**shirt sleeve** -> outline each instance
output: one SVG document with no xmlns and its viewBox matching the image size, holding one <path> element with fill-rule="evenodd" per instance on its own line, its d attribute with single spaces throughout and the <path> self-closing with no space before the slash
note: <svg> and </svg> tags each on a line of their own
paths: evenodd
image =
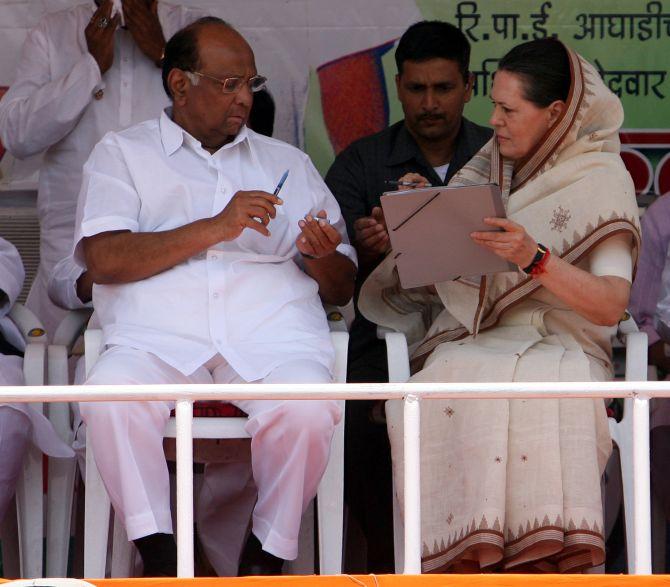
<svg viewBox="0 0 670 587">
<path fill-rule="evenodd" d="M 77 264 L 72 256 L 63 259 L 57 263 L 48 280 L 47 289 L 49 297 L 53 303 L 62 308 L 72 310 L 92 307 L 92 302 L 85 303 L 80 300 L 77 294 L 77 280 L 85 270 Z"/>
<path fill-rule="evenodd" d="M 616 276 L 626 280 L 632 283 L 632 261 L 630 237 L 627 235 L 616 235 L 607 239 L 596 247 L 589 257 L 590 271 L 593 275 L 600 276 Z"/>
<path fill-rule="evenodd" d="M 359 153 L 354 148 L 350 147 L 337 156 L 326 175 L 325 182 L 339 204 L 346 226 L 350 241 L 352 243 L 355 237 L 354 222 L 360 218 L 366 216 L 370 213 L 367 209 L 364 178 L 365 172 Z"/>
<path fill-rule="evenodd" d="M 670 241 L 670 200 L 663 196 L 647 209 L 646 213 L 641 217 L 642 237 L 642 246 L 635 279 L 631 291 L 630 310 L 640 329 L 647 333 L 649 346 L 661 339 L 655 327 L 654 320 L 662 284 L 662 275 L 665 265 L 668 248 Z"/>
<path fill-rule="evenodd" d="M 83 169 L 82 185 L 78 201 L 73 256 L 76 263 L 82 268 L 86 268 L 81 242 L 84 238 L 111 231 L 128 231 L 135 232 L 139 231 L 140 198 L 133 181 L 115 133 L 108 133 L 96 146 Z"/>
<path fill-rule="evenodd" d="M 18 77 L 0 102 L 0 138 L 8 151 L 18 158 L 24 158 L 43 151 L 63 138 L 76 126 L 84 110 L 92 99 L 95 90 L 103 87 L 101 75 L 97 63 L 90 53 L 85 52 L 65 76 L 55 79 L 51 77 L 51 53 L 54 49 L 51 45 L 58 42 L 48 37 L 56 33 L 48 28 L 49 16 L 36 28 L 29 32 L 17 67 Z"/>
<path fill-rule="evenodd" d="M 315 199 L 310 214 L 315 215 L 321 210 L 325 210 L 332 226 L 339 232 L 342 238 L 342 242 L 337 246 L 337 251 L 351 259 L 356 266 L 358 264 L 356 252 L 354 248 L 350 243 L 343 215 L 337 201 L 326 185 L 309 158 L 306 156 L 306 173 L 309 192 L 313 195 Z"/>
<path fill-rule="evenodd" d="M 0 237 L 0 317 L 7 314 L 18 297 L 21 291 L 25 276 L 24 268 L 19 254 L 17 250 L 11 243 Z"/>
</svg>

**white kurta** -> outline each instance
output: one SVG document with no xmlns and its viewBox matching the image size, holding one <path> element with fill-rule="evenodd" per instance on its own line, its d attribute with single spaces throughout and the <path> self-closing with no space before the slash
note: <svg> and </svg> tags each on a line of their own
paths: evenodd
<svg viewBox="0 0 670 587">
<path fill-rule="evenodd" d="M 95 4 L 91 2 L 64 11 L 48 15 L 28 34 L 17 69 L 17 78 L 0 102 L 0 139 L 9 152 L 20 158 L 46 151 L 39 179 L 38 211 L 41 225 L 41 264 L 27 304 L 40 318 L 51 336 L 64 312 L 52 303 L 47 296 L 47 281 L 55 265 L 71 252 L 77 196 L 81 182 L 81 170 L 93 147 L 107 131 L 121 129 L 158 115 L 169 102 L 162 86 L 160 71 L 137 47 L 128 31 L 120 29 L 116 32 L 113 65 L 102 77 L 97 63 L 88 51 L 84 31 L 95 10 Z M 161 3 L 158 7 L 158 15 L 166 38 L 201 15 L 200 11 Z M 103 90 L 100 100 L 94 97 L 98 90 Z"/>
<path fill-rule="evenodd" d="M 220 213 L 238 190 L 262 189 L 271 193 L 286 168 L 290 172 L 281 194 L 284 202 L 268 225 L 270 238 L 246 228 L 235 241 L 223 242 L 151 278 L 127 284 L 93 286 L 93 301 L 107 347 L 89 375 L 89 383 L 285 382 L 330 382 L 334 353 L 316 282 L 302 271 L 295 242 L 300 232 L 298 221 L 323 209 L 344 240 L 337 250 L 355 260 L 355 250 L 349 245 L 339 207 L 305 154 L 291 146 L 245 129 L 231 142 L 212 155 L 164 113 L 159 120 L 148 121 L 118 133 L 109 133 L 95 148 L 85 167 L 78 209 L 75 258 L 82 262 L 81 239 L 108 231 L 156 232 L 170 230 Z M 252 438 L 252 468 L 259 496 L 253 515 L 253 530 L 267 551 L 287 560 L 295 557 L 301 516 L 317 488 L 327 462 L 332 432 L 342 413 L 336 401 L 246 401 L 234 402 L 250 416 L 246 428 Z M 171 530 L 167 468 L 162 458 L 162 436 L 170 405 L 166 402 L 81 403 L 81 411 L 102 478 L 131 539 Z"/>
<path fill-rule="evenodd" d="M 246 228 L 236 240 L 220 243 L 181 264 L 143 281 L 113 285 L 93 285 L 94 308 L 102 327 L 104 345 L 124 345 L 150 352 L 187 376 L 219 352 L 245 381 L 260 380 L 283 362 L 302 359 L 316 361 L 331 369 L 334 358 L 327 322 L 318 293 L 318 284 L 299 268 L 300 258 L 295 242 L 300 232 L 298 220 L 323 209 L 344 240 L 337 249 L 355 261 L 355 251 L 349 243 L 339 206 L 306 155 L 294 147 L 244 128 L 235 139 L 212 155 L 164 113 L 159 120 L 148 121 L 121 132 L 108 134 L 95 148 L 85 167 L 78 213 L 75 258 L 83 263 L 79 242 L 85 237 L 108 231 L 155 232 L 169 230 L 220 213 L 238 190 L 264 190 L 271 193 L 285 170 L 290 171 L 281 193 L 284 204 L 277 207 L 277 216 L 269 222 L 270 238 Z"/>
</svg>

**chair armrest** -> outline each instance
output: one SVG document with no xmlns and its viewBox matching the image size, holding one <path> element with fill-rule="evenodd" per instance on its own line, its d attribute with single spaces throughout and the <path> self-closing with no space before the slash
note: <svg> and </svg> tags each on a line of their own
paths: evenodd
<svg viewBox="0 0 670 587">
<path fill-rule="evenodd" d="M 385 339 L 386 335 L 386 334 L 391 333 L 397 332 L 397 331 L 390 328 L 384 326 L 378 325 L 376 330 L 377 338 L 381 340 Z"/>
<path fill-rule="evenodd" d="M 385 339 L 387 350 L 387 360 L 389 380 L 390 383 L 402 383 L 408 381 L 410 376 L 409 359 L 409 355 L 406 337 L 404 333 L 398 332 L 388 327 L 377 325 L 377 339 Z"/>
<path fill-rule="evenodd" d="M 335 363 L 333 371 L 333 382 L 345 383 L 347 375 L 347 366 L 348 348 L 349 336 L 348 332 L 336 331 L 331 331 L 331 341 L 335 350 Z"/>
<path fill-rule="evenodd" d="M 91 309 L 81 309 L 77 310 L 69 310 L 58 326 L 53 338 L 53 344 L 65 346 L 70 352 L 77 340 L 83 333 L 92 313 Z"/>
<path fill-rule="evenodd" d="M 45 384 L 46 344 L 39 342 L 27 344 L 24 352 L 23 369 L 25 385 L 30 386 L 41 386 Z"/>
<path fill-rule="evenodd" d="M 624 314 L 624 318 L 619 322 L 618 327 L 618 334 L 623 338 L 628 334 L 639 331 L 638 327 L 630 312 L 627 309 Z"/>
<path fill-rule="evenodd" d="M 387 356 L 389 379 L 389 383 L 400 383 L 408 381 L 410 374 L 408 349 L 405 335 L 403 333 L 388 331 L 384 336 L 387 348 Z"/>
<path fill-rule="evenodd" d="M 626 358 L 626 364 L 625 379 L 628 381 L 646 381 L 648 374 L 647 364 L 648 360 L 648 338 L 646 332 L 633 331 L 625 334 Z"/>
<path fill-rule="evenodd" d="M 324 304 L 324 310 L 325 310 L 331 332 L 340 331 L 349 331 L 354 318 L 354 309 L 353 302 L 351 301 L 344 306 L 336 306 L 329 304 Z"/>
<path fill-rule="evenodd" d="M 9 312 L 9 316 L 19 330 L 26 343 L 26 344 L 35 343 L 39 343 L 46 344 L 47 340 L 46 332 L 43 325 L 33 312 L 20 303 L 15 303 Z"/>
</svg>

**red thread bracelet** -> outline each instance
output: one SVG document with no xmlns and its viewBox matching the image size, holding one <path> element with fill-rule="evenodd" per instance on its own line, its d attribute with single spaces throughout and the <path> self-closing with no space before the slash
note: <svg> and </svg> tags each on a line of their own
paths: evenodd
<svg viewBox="0 0 670 587">
<path fill-rule="evenodd" d="M 540 275 L 546 272 L 546 264 L 547 264 L 551 254 L 549 249 L 545 249 L 542 258 L 533 264 L 530 274 L 532 278 L 536 278 Z"/>
</svg>

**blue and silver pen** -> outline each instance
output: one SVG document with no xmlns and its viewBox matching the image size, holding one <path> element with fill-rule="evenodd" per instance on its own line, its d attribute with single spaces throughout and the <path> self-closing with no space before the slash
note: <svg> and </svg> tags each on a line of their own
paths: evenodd
<svg viewBox="0 0 670 587">
<path fill-rule="evenodd" d="M 286 170 L 283 174 L 273 193 L 274 196 L 278 196 L 278 195 L 282 188 L 288 176 L 290 170 Z"/>
</svg>

